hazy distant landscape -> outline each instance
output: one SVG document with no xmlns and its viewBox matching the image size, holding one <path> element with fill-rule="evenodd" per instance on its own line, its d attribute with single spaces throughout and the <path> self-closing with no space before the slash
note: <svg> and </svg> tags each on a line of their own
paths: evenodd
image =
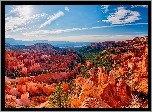
<svg viewBox="0 0 152 112">
<path fill-rule="evenodd" d="M 91 42 L 75 42 L 61 41 L 54 41 L 42 40 L 28 41 L 16 40 L 12 38 L 6 38 L 5 41 L 5 43 L 7 43 L 11 45 L 21 45 L 28 46 L 33 45 L 37 43 L 47 43 L 53 45 L 55 47 L 65 48 L 72 47 L 79 47 L 86 46 L 91 44 Z"/>
</svg>

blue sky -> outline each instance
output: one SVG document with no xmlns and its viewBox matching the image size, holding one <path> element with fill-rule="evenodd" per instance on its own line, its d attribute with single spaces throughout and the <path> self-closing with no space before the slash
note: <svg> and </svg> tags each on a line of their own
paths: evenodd
<svg viewBox="0 0 152 112">
<path fill-rule="evenodd" d="M 117 41 L 132 39 L 137 36 L 148 36 L 148 5 L 5 5 L 5 38 L 13 38 L 17 40 L 41 40 L 60 41 L 83 42 L 100 42 L 112 40 Z"/>
</svg>

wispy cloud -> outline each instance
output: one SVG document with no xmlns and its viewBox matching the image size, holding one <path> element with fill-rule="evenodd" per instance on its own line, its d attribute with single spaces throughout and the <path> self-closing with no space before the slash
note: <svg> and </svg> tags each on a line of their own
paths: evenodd
<svg viewBox="0 0 152 112">
<path fill-rule="evenodd" d="M 95 29 L 102 28 L 113 27 L 115 26 L 110 25 L 112 26 L 98 26 L 90 28 L 91 29 Z"/>
<path fill-rule="evenodd" d="M 24 33 L 22 34 L 28 37 L 37 35 L 42 36 L 40 35 L 54 34 L 58 34 L 67 32 L 76 31 L 86 30 L 97 29 L 103 28 L 116 27 L 130 25 L 136 25 L 145 24 L 143 23 L 138 23 L 136 24 L 132 24 L 118 25 L 102 26 L 98 26 L 87 28 L 76 28 L 66 29 L 52 30 L 41 30 L 29 32 Z"/>
<path fill-rule="evenodd" d="M 29 32 L 24 33 L 22 34 L 29 37 L 30 36 L 40 35 L 49 34 L 57 34 L 65 32 L 71 32 L 72 31 L 85 30 L 90 28 L 72 28 L 70 29 L 66 29 L 62 30 L 64 29 L 54 30 L 41 30 Z"/>
<path fill-rule="evenodd" d="M 135 21 L 141 19 L 137 16 L 140 16 L 139 12 L 135 11 L 127 10 L 123 7 L 118 7 L 116 12 L 112 14 L 110 14 L 107 18 L 107 20 L 103 20 L 101 21 L 113 24 L 124 24 L 128 23 L 135 22 Z"/>
<path fill-rule="evenodd" d="M 18 5 L 14 7 L 9 13 L 9 14 L 14 13 L 15 13 L 19 16 L 25 16 L 23 17 L 28 16 L 30 15 L 27 15 L 31 12 L 29 11 L 32 10 L 31 6 L 33 5 L 28 5 L 18 6 Z"/>
<path fill-rule="evenodd" d="M 32 6 L 26 5 L 28 6 L 22 6 L 22 7 L 20 6 L 16 6 L 11 10 L 10 11 L 7 15 L 9 17 L 6 17 L 5 19 L 6 23 L 5 24 L 5 31 L 11 31 L 9 30 L 13 31 L 14 29 L 18 29 L 17 28 L 22 26 L 23 28 L 23 24 L 25 26 L 29 21 L 30 23 L 31 17 L 29 15 L 29 11 L 31 7 Z M 8 15 L 12 15 L 10 14 L 15 14 L 15 16 L 9 16 Z"/>
<path fill-rule="evenodd" d="M 105 13 L 109 11 L 108 8 L 110 5 L 101 5 L 101 10 L 102 8 L 103 13 Z"/>
<path fill-rule="evenodd" d="M 147 23 L 135 23 L 138 24 L 149 24 Z"/>
<path fill-rule="evenodd" d="M 29 32 L 24 33 L 22 34 L 28 37 L 38 35 L 43 35 L 46 34 L 44 35 L 49 34 L 58 34 L 66 32 L 77 31 L 85 30 L 92 29 L 104 28 L 109 27 L 115 27 L 113 26 L 96 26 L 98 27 L 84 28 L 76 28 L 66 29 L 52 30 L 41 30 Z"/>
<path fill-rule="evenodd" d="M 148 8 L 148 5 L 131 5 L 131 8 L 137 7 L 141 7 Z"/>
<path fill-rule="evenodd" d="M 145 32 L 126 32 L 124 33 L 128 33 L 135 34 L 133 33 L 142 34 Z"/>
<path fill-rule="evenodd" d="M 32 10 L 32 6 L 30 5 L 24 6 L 24 5 L 22 6 L 14 6 L 12 10 L 10 10 L 10 11 L 7 15 L 6 13 L 5 22 L 5 29 L 6 33 L 8 31 L 13 32 L 20 31 L 21 29 L 23 30 L 28 28 L 25 28 L 27 24 L 34 22 L 33 20 L 38 19 L 41 17 L 45 17 L 49 14 L 44 13 L 32 15 L 30 14 L 30 10 Z M 12 13 L 14 16 L 11 16 Z"/>
<path fill-rule="evenodd" d="M 40 25 L 40 29 L 41 28 L 47 25 L 48 24 L 49 24 L 53 21 L 64 15 L 65 14 L 61 11 L 60 11 L 55 14 L 50 16 L 47 21 Z"/>
<path fill-rule="evenodd" d="M 9 33 L 12 32 L 18 32 L 18 31 L 22 32 L 24 30 L 29 29 L 27 28 L 21 27 L 23 28 L 19 28 L 12 30 L 10 30 Z"/>
<path fill-rule="evenodd" d="M 65 7 L 65 10 L 69 12 L 69 8 L 67 7 Z"/>
</svg>

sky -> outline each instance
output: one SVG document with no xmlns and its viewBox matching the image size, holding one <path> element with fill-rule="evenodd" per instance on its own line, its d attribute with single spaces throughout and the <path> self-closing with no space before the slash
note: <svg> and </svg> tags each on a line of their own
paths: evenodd
<svg viewBox="0 0 152 112">
<path fill-rule="evenodd" d="M 62 41 L 79 42 L 93 42 L 114 41 L 120 41 L 132 39 L 139 36 L 148 36 L 148 5 L 5 5 L 5 38 L 13 38 L 17 40 L 29 41 L 36 40 Z"/>
</svg>

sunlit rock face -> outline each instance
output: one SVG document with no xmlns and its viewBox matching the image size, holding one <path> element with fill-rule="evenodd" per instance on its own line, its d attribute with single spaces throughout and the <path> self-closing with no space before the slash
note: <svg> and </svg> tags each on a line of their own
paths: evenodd
<svg viewBox="0 0 152 112">
<path fill-rule="evenodd" d="M 88 60 L 83 63 L 79 63 L 74 59 L 79 59 L 78 55 L 71 50 L 66 51 L 67 53 L 60 51 L 55 51 L 51 47 L 52 51 L 47 50 L 47 45 L 38 47 L 38 45 L 30 47 L 31 49 L 34 48 L 34 51 L 30 51 L 34 54 L 27 52 L 12 52 L 6 51 L 6 56 L 5 58 L 6 66 L 5 87 L 5 104 L 7 108 L 17 107 L 24 106 L 29 107 L 32 103 L 36 107 L 41 108 L 50 107 L 49 98 L 60 81 L 64 91 L 68 96 L 70 100 L 70 108 L 123 108 L 121 107 L 130 108 L 147 108 L 148 106 L 148 46 L 148 37 L 144 37 L 140 38 L 136 38 L 131 41 L 119 42 L 115 43 L 120 46 L 116 48 L 108 47 L 100 54 L 104 55 L 105 52 L 109 52 L 106 59 L 107 61 L 111 57 L 113 61 L 112 63 L 112 67 L 108 73 L 105 66 L 98 66 L 96 67 Z M 83 78 L 81 70 L 84 65 L 87 70 L 85 71 L 89 74 L 89 78 Z M 35 54 L 32 52 L 38 52 L 41 47 L 45 47 L 46 51 L 41 51 L 46 54 L 36 53 Z M 12 72 L 13 70 L 19 70 L 16 78 Z M 100 47 L 102 44 L 98 43 L 99 44 L 92 44 L 92 46 Z M 111 43 L 106 42 L 102 45 L 111 46 Z M 36 72 L 45 69 L 46 71 L 35 73 L 31 75 L 32 72 Z M 73 66 L 72 71 L 67 67 Z M 110 52 L 118 53 L 119 54 L 114 54 Z M 10 76 L 13 76 L 13 80 Z M 99 56 L 98 58 L 103 58 Z"/>
</svg>

